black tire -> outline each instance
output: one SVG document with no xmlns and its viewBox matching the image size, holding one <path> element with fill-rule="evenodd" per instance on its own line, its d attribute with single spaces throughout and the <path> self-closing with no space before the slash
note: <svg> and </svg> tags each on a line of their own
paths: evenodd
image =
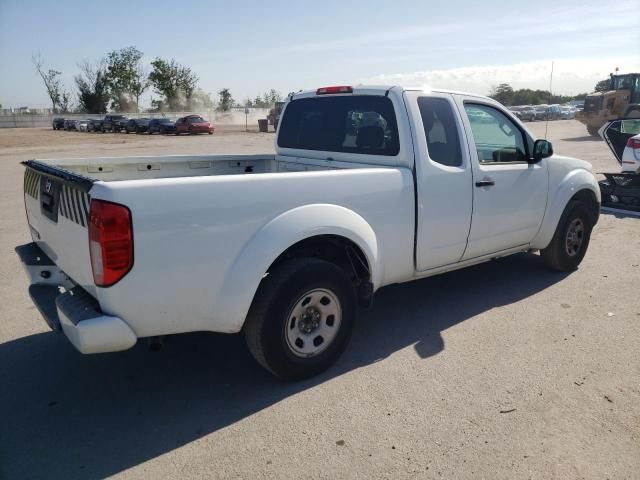
<svg viewBox="0 0 640 480">
<path fill-rule="evenodd" d="M 563 272 L 571 272 L 576 270 L 583 259 L 587 251 L 593 226 L 592 216 L 585 204 L 581 201 L 573 200 L 567 206 L 561 217 L 553 237 L 547 248 L 541 250 L 541 258 L 549 268 Z M 581 232 L 578 236 L 576 229 L 579 225 Z"/>
<path fill-rule="evenodd" d="M 599 137 L 598 130 L 600 129 L 595 127 L 589 126 L 587 126 L 587 130 L 590 136 Z"/>
<path fill-rule="evenodd" d="M 345 272 L 335 265 L 323 260 L 312 258 L 299 258 L 290 260 L 273 269 L 262 281 L 253 301 L 244 326 L 244 334 L 248 348 L 258 363 L 278 377 L 287 380 L 299 380 L 317 375 L 327 369 L 337 360 L 348 344 L 355 321 L 356 313 L 356 296 L 354 287 Z M 303 328 L 302 317 L 296 322 L 296 317 L 288 319 L 297 305 L 305 305 L 307 293 L 320 289 L 329 292 L 336 300 L 340 314 L 333 337 L 321 350 L 306 357 L 295 352 L 288 339 L 288 329 L 297 332 Z M 320 336 L 310 339 L 316 332 L 298 334 L 314 345 Z M 329 325 L 330 315 L 323 319 L 319 314 L 320 322 Z M 322 305 L 327 298 L 320 293 Z M 335 323 L 331 319 L 331 328 Z"/>
</svg>

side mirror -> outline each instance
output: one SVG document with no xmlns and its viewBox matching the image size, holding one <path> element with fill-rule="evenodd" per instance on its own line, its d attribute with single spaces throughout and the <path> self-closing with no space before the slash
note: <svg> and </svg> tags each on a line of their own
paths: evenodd
<svg viewBox="0 0 640 480">
<path fill-rule="evenodd" d="M 530 163 L 536 163 L 545 158 L 549 157 L 553 155 L 553 148 L 551 142 L 544 139 L 539 139 L 534 142 L 533 150 L 533 154 Z"/>
</svg>

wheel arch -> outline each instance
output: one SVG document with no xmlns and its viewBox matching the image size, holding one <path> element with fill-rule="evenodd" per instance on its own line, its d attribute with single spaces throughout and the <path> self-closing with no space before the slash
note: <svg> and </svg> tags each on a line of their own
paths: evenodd
<svg viewBox="0 0 640 480">
<path fill-rule="evenodd" d="M 531 243 L 531 247 L 537 249 L 542 249 L 547 247 L 551 241 L 556 230 L 561 217 L 568 204 L 574 200 L 584 202 L 591 213 L 593 224 L 597 223 L 599 216 L 601 198 L 599 187 L 592 174 L 584 170 L 575 170 L 570 172 L 558 186 L 548 204 L 547 210 L 538 234 Z"/>
<path fill-rule="evenodd" d="M 240 330 L 262 279 L 268 274 L 269 270 L 290 258 L 299 258 L 303 256 L 327 260 L 344 269 L 355 267 L 354 278 L 362 285 L 361 298 L 368 292 L 370 296 L 379 284 L 382 274 L 379 248 L 374 230 L 363 217 L 351 210 L 341 206 L 329 204 L 315 204 L 298 207 L 280 214 L 257 231 L 245 245 L 238 256 L 227 271 L 219 296 L 225 322 L 234 331 Z"/>
</svg>

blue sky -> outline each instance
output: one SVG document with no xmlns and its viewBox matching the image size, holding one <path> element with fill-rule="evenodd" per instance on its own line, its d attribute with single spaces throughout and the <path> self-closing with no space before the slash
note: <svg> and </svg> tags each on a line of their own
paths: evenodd
<svg viewBox="0 0 640 480">
<path fill-rule="evenodd" d="M 555 61 L 554 92 L 575 93 L 591 89 L 595 82 L 617 67 L 622 71 L 640 71 L 640 30 L 637 25 L 640 11 L 637 0 L 612 2 L 592 1 L 461 1 L 437 2 L 396 0 L 392 2 L 362 1 L 216 1 L 76 1 L 0 0 L 0 102 L 5 106 L 48 106 L 48 99 L 30 61 L 32 52 L 41 52 L 49 67 L 62 71 L 67 88 L 73 87 L 73 76 L 77 71 L 76 63 L 84 59 L 95 60 L 111 50 L 133 45 L 143 51 L 147 63 L 155 57 L 172 58 L 190 67 L 199 75 L 201 89 L 211 93 L 228 86 L 238 101 L 273 87 L 283 92 L 334 84 L 387 83 L 415 86 L 425 85 L 486 93 L 491 86 L 506 81 L 517 87 L 548 88 L 551 60 Z"/>
</svg>

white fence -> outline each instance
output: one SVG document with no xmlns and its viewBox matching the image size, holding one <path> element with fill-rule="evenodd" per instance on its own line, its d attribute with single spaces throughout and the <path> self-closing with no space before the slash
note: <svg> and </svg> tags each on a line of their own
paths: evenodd
<svg viewBox="0 0 640 480">
<path fill-rule="evenodd" d="M 235 108 L 228 112 L 207 111 L 191 112 L 140 113 L 123 113 L 130 118 L 154 118 L 167 117 L 173 119 L 192 114 L 198 114 L 213 122 L 214 124 L 235 125 L 245 125 L 245 119 L 249 126 L 257 127 L 258 119 L 263 119 L 267 117 L 270 109 L 260 108 L 249 108 L 247 115 L 244 108 Z M 54 117 L 62 117 L 66 119 L 99 119 L 104 117 L 104 114 L 52 114 L 48 115 L 28 114 L 13 114 L 9 115 L 0 115 L 0 128 L 11 128 L 48 127 L 52 127 L 52 121 Z"/>
</svg>

